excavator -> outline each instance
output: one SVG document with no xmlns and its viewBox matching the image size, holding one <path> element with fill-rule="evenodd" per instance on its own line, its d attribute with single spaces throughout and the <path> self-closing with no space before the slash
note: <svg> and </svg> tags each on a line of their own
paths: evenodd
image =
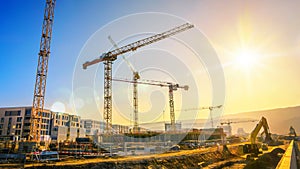
<svg viewBox="0 0 300 169">
<path fill-rule="evenodd" d="M 250 135 L 250 144 L 246 144 L 242 145 L 239 146 L 239 150 L 240 154 L 250 154 L 253 156 L 258 156 L 258 154 L 262 153 L 259 149 L 260 145 L 256 143 L 256 139 L 258 134 L 262 127 L 264 129 L 263 133 L 265 134 L 265 138 L 262 145 L 262 150 L 266 150 L 269 148 L 266 146 L 270 145 L 274 145 L 277 143 L 272 139 L 271 134 L 269 131 L 269 127 L 267 121 L 265 117 L 262 117 L 261 119 L 253 130 Z"/>
<path fill-rule="evenodd" d="M 293 127 L 294 126 L 290 126 L 289 132 L 287 136 L 284 137 L 285 140 L 294 140 L 299 141 L 300 139 L 299 135 L 298 137 L 295 130 Z"/>
</svg>

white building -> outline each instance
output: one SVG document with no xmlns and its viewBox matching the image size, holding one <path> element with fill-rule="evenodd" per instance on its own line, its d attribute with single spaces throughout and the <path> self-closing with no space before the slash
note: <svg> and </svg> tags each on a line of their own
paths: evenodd
<svg viewBox="0 0 300 169">
<path fill-rule="evenodd" d="M 52 113 L 53 117 L 52 122 L 51 136 L 52 140 L 58 141 L 59 142 L 68 140 L 69 141 L 75 141 L 77 137 L 85 137 L 85 131 L 84 129 L 80 127 L 80 117 L 76 115 L 71 115 L 67 113 L 55 112 Z"/>
</svg>

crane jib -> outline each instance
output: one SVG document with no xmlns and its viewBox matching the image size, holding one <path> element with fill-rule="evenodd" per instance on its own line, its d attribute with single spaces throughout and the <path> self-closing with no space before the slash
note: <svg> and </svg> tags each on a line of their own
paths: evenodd
<svg viewBox="0 0 300 169">
<path fill-rule="evenodd" d="M 187 23 L 167 31 L 162 33 L 157 34 L 153 36 L 146 38 L 140 40 L 124 46 L 113 50 L 106 53 L 104 53 L 99 57 L 101 58 L 93 59 L 95 60 L 89 62 L 85 62 L 83 65 L 84 70 L 85 69 L 89 66 L 103 61 L 113 61 L 117 59 L 117 56 L 128 52 L 131 51 L 135 51 L 136 49 L 147 45 L 169 37 L 178 33 L 194 27 L 194 25 Z"/>
</svg>

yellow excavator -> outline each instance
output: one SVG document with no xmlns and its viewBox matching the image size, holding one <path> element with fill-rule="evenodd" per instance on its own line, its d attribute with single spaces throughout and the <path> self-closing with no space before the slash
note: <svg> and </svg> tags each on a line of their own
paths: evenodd
<svg viewBox="0 0 300 169">
<path fill-rule="evenodd" d="M 274 145 L 274 143 L 275 143 L 271 137 L 271 133 L 269 131 L 269 127 L 267 121 L 265 117 L 262 117 L 258 124 L 256 126 L 253 130 L 250 135 L 250 144 L 248 144 L 240 145 L 238 149 L 239 149 L 240 154 L 251 154 L 252 156 L 256 156 L 261 153 L 263 152 L 259 151 L 260 145 L 256 143 L 256 139 L 258 134 L 262 127 L 263 127 L 264 131 L 262 132 L 265 134 L 265 138 L 262 145 L 262 150 L 266 150 L 268 149 L 267 145 Z"/>
</svg>

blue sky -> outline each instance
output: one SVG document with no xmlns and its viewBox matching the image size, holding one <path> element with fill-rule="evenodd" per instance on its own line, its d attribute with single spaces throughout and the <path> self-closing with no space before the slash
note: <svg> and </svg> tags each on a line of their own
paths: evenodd
<svg viewBox="0 0 300 169">
<path fill-rule="evenodd" d="M 176 0 L 172 1 L 156 0 L 149 1 L 123 0 L 102 1 L 96 0 L 60 0 L 56 3 L 54 24 L 46 94 L 46 107 L 50 108 L 57 100 L 68 105 L 72 87 L 72 78 L 75 64 L 82 48 L 92 34 L 105 25 L 114 20 L 129 14 L 145 12 L 161 12 L 176 15 L 191 22 L 206 35 L 216 50 L 223 65 L 226 82 L 226 109 L 228 113 L 289 106 L 299 105 L 300 91 L 297 89 L 300 83 L 297 77 L 299 70 L 300 21 L 297 17 L 300 13 L 298 9 L 300 2 L 290 1 L 286 2 L 278 1 L 196 1 L 184 1 Z M 0 106 L 32 105 L 32 101 L 39 46 L 45 2 L 43 0 L 39 1 L 12 0 L 1 3 L 0 10 L 1 14 L 0 41 Z M 263 68 L 252 66 L 252 70 L 236 70 L 230 66 L 234 59 L 233 53 L 245 44 L 249 50 L 260 48 L 258 52 L 265 57 L 258 58 Z"/>
</svg>

